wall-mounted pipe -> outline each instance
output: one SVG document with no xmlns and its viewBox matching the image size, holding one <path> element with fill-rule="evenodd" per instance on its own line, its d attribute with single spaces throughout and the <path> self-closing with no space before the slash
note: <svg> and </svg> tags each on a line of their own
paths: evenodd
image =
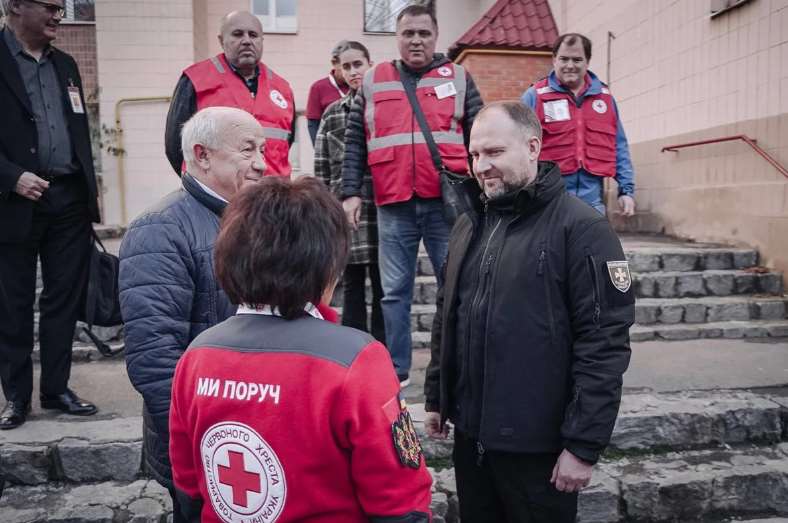
<svg viewBox="0 0 788 523">
<path fill-rule="evenodd" d="M 125 167 L 124 160 L 125 150 L 123 146 L 123 130 L 121 120 L 121 106 L 125 104 L 134 103 L 149 103 L 170 102 L 171 96 L 156 96 L 154 97 L 138 97 L 122 98 L 117 101 L 115 105 L 115 124 L 116 128 L 117 167 L 118 183 L 120 198 L 120 206 L 121 222 L 123 226 L 127 224 L 126 190 L 125 177 Z"/>
</svg>

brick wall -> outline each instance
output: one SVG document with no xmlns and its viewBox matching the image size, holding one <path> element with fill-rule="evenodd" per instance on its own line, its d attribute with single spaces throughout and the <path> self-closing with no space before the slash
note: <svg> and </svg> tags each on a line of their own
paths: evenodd
<svg viewBox="0 0 788 523">
<path fill-rule="evenodd" d="M 548 74 L 552 66 L 552 60 L 550 55 L 505 53 L 495 54 L 489 52 L 481 53 L 470 50 L 466 52 L 459 63 L 465 67 L 472 75 L 478 87 L 485 102 L 508 99 L 518 99 L 529 86 L 538 79 Z"/>
<path fill-rule="evenodd" d="M 73 24 L 62 24 L 58 30 L 58 37 L 54 45 L 73 56 L 78 64 L 83 81 L 83 87 L 87 98 L 97 100 L 98 73 L 97 66 L 96 37 L 96 27 L 92 24 L 81 25 Z"/>
</svg>

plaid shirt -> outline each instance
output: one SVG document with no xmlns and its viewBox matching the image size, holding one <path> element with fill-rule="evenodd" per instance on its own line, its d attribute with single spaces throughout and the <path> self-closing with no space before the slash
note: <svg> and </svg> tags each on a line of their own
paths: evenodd
<svg viewBox="0 0 788 523">
<path fill-rule="evenodd" d="M 315 176 L 325 182 L 337 197 L 341 199 L 342 167 L 345 150 L 344 137 L 347 117 L 353 97 L 353 92 L 332 104 L 323 113 L 315 142 L 314 167 Z M 352 232 L 349 264 L 366 264 L 377 263 L 378 233 L 371 175 L 368 169 L 364 172 L 361 196 L 362 200 L 358 230 Z"/>
</svg>

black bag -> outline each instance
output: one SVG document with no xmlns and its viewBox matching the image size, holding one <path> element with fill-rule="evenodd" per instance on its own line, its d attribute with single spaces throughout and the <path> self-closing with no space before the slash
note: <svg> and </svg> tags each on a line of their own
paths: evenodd
<svg viewBox="0 0 788 523">
<path fill-rule="evenodd" d="M 111 349 L 108 344 L 99 339 L 92 331 L 93 325 L 108 327 L 123 324 L 120 310 L 118 278 L 119 272 L 119 261 L 118 257 L 108 252 L 95 232 L 92 230 L 92 241 L 89 271 L 85 296 L 84 306 L 79 319 L 88 325 L 82 328 L 102 355 L 109 357 L 121 352 L 123 348 L 115 350 Z"/>
<path fill-rule="evenodd" d="M 445 167 L 440 156 L 438 149 L 417 98 L 413 86 L 406 80 L 401 62 L 397 60 L 396 65 L 400 75 L 401 82 L 407 95 L 428 147 L 431 157 L 440 177 L 441 197 L 443 202 L 445 218 L 451 227 L 460 215 L 474 208 L 471 194 L 463 187 L 464 183 L 469 181 L 470 177 L 452 172 Z"/>
</svg>

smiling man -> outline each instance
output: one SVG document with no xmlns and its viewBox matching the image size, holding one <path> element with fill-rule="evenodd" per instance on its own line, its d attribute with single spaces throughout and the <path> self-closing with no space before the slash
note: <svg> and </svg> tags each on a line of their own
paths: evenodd
<svg viewBox="0 0 788 523">
<path fill-rule="evenodd" d="M 42 408 L 58 410 L 70 415 L 91 415 L 97 412 L 96 406 L 79 398 L 68 386 L 71 366 L 72 343 L 82 295 L 85 288 L 91 243 L 91 223 L 100 221 L 88 122 L 79 70 L 73 57 L 52 46 L 64 13 L 64 0 L 5 0 L 7 24 L 0 32 L 0 233 L 0 287 L 6 291 L 0 295 L 0 309 L 8 312 L 0 317 L 0 376 L 7 404 L 0 414 L 0 430 L 15 428 L 24 423 L 30 410 L 33 385 L 34 310 L 37 262 L 40 258 L 43 288 L 39 303 L 40 314 L 39 331 L 41 364 L 40 399 Z"/>
<path fill-rule="evenodd" d="M 634 320 L 634 298 L 628 266 L 620 244 L 605 218 L 566 192 L 556 163 L 539 161 L 542 131 L 534 113 L 518 101 L 492 103 L 479 112 L 471 132 L 470 149 L 476 183 L 468 179 L 464 187 L 479 204 L 476 211 L 459 216 L 451 235 L 443 288 L 439 291 L 431 345 L 432 353 L 425 380 L 425 428 L 429 437 L 446 437 L 446 419 L 455 424 L 454 460 L 462 521 L 495 522 L 575 523 L 578 491 L 589 484 L 593 465 L 610 440 L 621 396 L 622 375 L 628 365 L 630 354 L 628 329 Z"/>
<path fill-rule="evenodd" d="M 255 116 L 262 126 L 267 140 L 265 158 L 267 166 L 266 175 L 290 176 L 292 170 L 289 161 L 289 148 L 293 141 L 295 129 L 295 106 L 292 90 L 288 82 L 274 72 L 261 61 L 263 50 L 263 30 L 259 17 L 245 11 L 234 11 L 223 17 L 218 38 L 223 52 L 211 58 L 192 65 L 184 71 L 175 88 L 167 118 L 165 133 L 165 149 L 167 157 L 176 173 L 180 175 L 183 167 L 180 136 L 183 124 L 200 109 L 216 106 L 237 107 Z"/>
<path fill-rule="evenodd" d="M 119 279 L 121 310 L 125 325 L 126 364 L 130 381 L 143 397 L 144 448 L 147 467 L 157 481 L 170 490 L 173 496 L 174 522 L 184 521 L 175 503 L 168 449 L 168 421 L 171 383 L 177 362 L 191 341 L 204 330 L 235 314 L 236 308 L 219 287 L 213 268 L 213 246 L 218 233 L 220 219 L 226 205 L 246 185 L 256 183 L 263 177 L 266 167 L 263 157 L 267 145 L 263 129 L 253 116 L 237 108 L 213 107 L 199 111 L 183 127 L 182 148 L 186 169 L 182 177 L 183 186 L 137 217 L 129 227 L 120 249 L 120 272 Z"/>
<path fill-rule="evenodd" d="M 378 209 L 379 263 L 384 294 L 382 305 L 388 347 L 403 387 L 408 384 L 411 361 L 410 312 L 419 242 L 423 242 L 441 285 L 441 268 L 445 258 L 450 227 L 445 218 L 441 197 L 440 178 L 405 91 L 406 86 L 413 88 L 434 138 L 442 164 L 450 171 L 461 174 L 468 173 L 467 143 L 471 125 L 483 102 L 471 77 L 463 67 L 449 61 L 444 55 L 435 53 L 438 30 L 436 19 L 428 7 L 411 4 L 398 15 L 396 36 L 400 59 L 379 64 L 367 72 L 348 116 L 345 138 L 345 156 L 342 168 L 342 194 L 345 211 L 352 226 L 358 228 L 364 174 L 367 169 L 371 171 L 375 203 Z"/>
<path fill-rule="evenodd" d="M 523 94 L 522 101 L 537 113 L 545 133 L 540 159 L 554 161 L 558 164 L 568 191 L 586 202 L 602 214 L 606 212 L 603 197 L 603 177 L 614 177 L 618 185 L 618 205 L 623 216 L 633 216 L 635 211 L 634 188 L 634 173 L 627 140 L 615 101 L 606 85 L 588 69 L 592 46 L 588 38 L 575 32 L 558 36 L 553 48 L 553 72 L 532 86 Z"/>
</svg>

